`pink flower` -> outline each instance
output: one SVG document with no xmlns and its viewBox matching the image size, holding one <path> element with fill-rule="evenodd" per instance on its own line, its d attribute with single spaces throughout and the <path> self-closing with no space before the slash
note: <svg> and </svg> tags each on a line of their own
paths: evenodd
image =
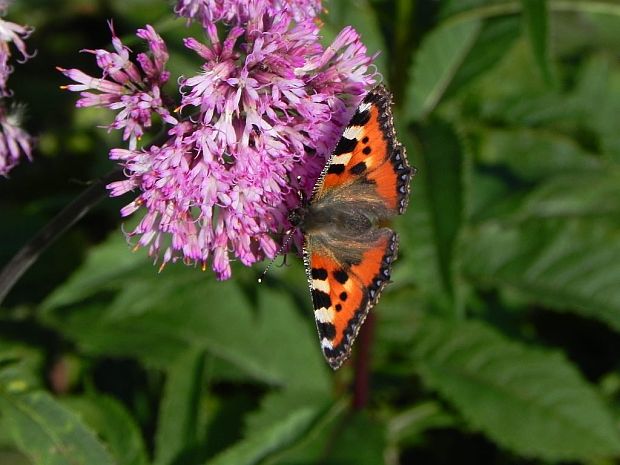
<svg viewBox="0 0 620 465">
<path fill-rule="evenodd" d="M 9 65 L 9 59 L 12 57 L 10 45 L 12 43 L 18 51 L 21 56 L 21 61 L 25 61 L 35 55 L 28 53 L 24 40 L 28 38 L 33 31 L 32 28 L 4 20 L 0 18 L 0 97 L 10 96 L 11 94 L 7 87 L 7 80 L 13 68 Z M 4 14 L 8 7 L 8 1 L 0 2 L 0 14 Z"/>
<path fill-rule="evenodd" d="M 249 19 L 247 13 L 248 7 L 252 4 L 252 0 L 178 0 L 175 12 L 180 16 L 186 17 L 191 20 L 197 20 L 206 26 L 215 22 L 222 21 L 236 25 L 242 24 Z M 284 10 L 288 10 L 296 21 L 301 21 L 313 18 L 318 15 L 321 10 L 321 0 L 268 0 L 266 5 L 268 14 L 273 15 Z"/>
<path fill-rule="evenodd" d="M 33 140 L 31 136 L 20 127 L 23 110 L 21 107 L 16 107 L 10 112 L 2 105 L 0 105 L 0 175 L 6 176 L 11 169 L 18 164 L 22 157 L 25 156 L 29 159 L 31 159 Z"/>
<path fill-rule="evenodd" d="M 177 10 L 211 6 L 209 20 L 204 22 L 207 44 L 192 38 L 185 39 L 185 45 L 203 60 L 199 74 L 180 79 L 180 111 L 188 116 L 180 121 L 163 118 L 170 126 L 167 141 L 145 149 L 130 143 L 129 149 L 114 148 L 109 156 L 123 166 L 127 179 L 108 185 L 112 197 L 137 190 L 137 197 L 121 210 L 125 217 L 140 210 L 145 214 L 135 229 L 127 234 L 161 261 L 161 266 L 176 261 L 212 268 L 219 280 L 231 277 L 231 261 L 237 259 L 246 266 L 276 254 L 282 233 L 288 226 L 288 211 L 298 205 L 298 189 L 310 191 L 328 156 L 364 92 L 375 80 L 368 68 L 372 60 L 353 28 L 344 29 L 330 47 L 324 48 L 319 41 L 319 28 L 312 18 L 296 22 L 287 9 L 276 11 L 272 0 L 248 0 L 231 2 L 179 2 Z M 113 108 L 128 89 L 139 89 L 128 94 L 134 96 L 151 88 L 158 79 L 149 76 L 144 65 L 139 69 L 131 63 L 126 49 L 117 41 L 115 54 L 101 54 L 105 79 L 94 79 L 76 70 L 65 71 L 66 75 L 81 84 L 69 86 L 71 90 L 96 89 L 98 94 L 83 93 L 78 105 L 92 102 Z M 152 61 L 152 68 L 163 70 L 163 52 L 156 53 L 151 44 L 152 56 L 160 56 L 159 65 Z M 226 19 L 229 25 L 221 28 L 210 21 Z M 150 42 L 165 50 L 163 45 L 153 39 L 157 35 L 152 31 Z M 157 107 L 164 115 L 165 107 Z"/>
<path fill-rule="evenodd" d="M 62 87 L 72 91 L 80 91 L 81 98 L 76 103 L 77 107 L 99 106 L 118 111 L 114 122 L 109 126 L 110 130 L 123 129 L 123 140 L 129 140 L 129 147 L 135 150 L 138 140 L 144 135 L 144 129 L 151 126 L 153 113 L 158 114 L 166 123 L 175 124 L 176 120 L 165 105 L 161 93 L 161 88 L 169 78 L 169 73 L 164 69 L 168 59 L 167 47 L 159 35 L 148 25 L 143 29 L 138 30 L 136 35 L 147 42 L 151 54 L 141 53 L 136 56 L 137 65 L 130 60 L 130 51 L 115 34 L 111 23 L 110 26 L 115 53 L 104 50 L 84 50 L 95 55 L 97 64 L 103 71 L 103 78 L 94 78 L 76 69 L 66 69 L 58 68 L 63 74 L 78 83 Z M 85 92 L 92 89 L 97 92 Z"/>
<path fill-rule="evenodd" d="M 31 160 L 33 140 L 31 136 L 20 127 L 23 114 L 23 108 L 15 105 L 9 111 L 9 104 L 7 100 L 13 95 L 7 86 L 7 81 L 13 69 L 9 62 L 12 56 L 11 49 L 11 43 L 16 48 L 20 56 L 17 61 L 25 61 L 35 55 L 28 53 L 24 40 L 32 33 L 33 29 L 29 27 L 6 21 L 0 18 L 0 175 L 7 176 L 9 171 L 18 164 L 24 155 Z M 5 0 L 0 0 L 0 14 L 4 15 L 10 3 Z"/>
</svg>

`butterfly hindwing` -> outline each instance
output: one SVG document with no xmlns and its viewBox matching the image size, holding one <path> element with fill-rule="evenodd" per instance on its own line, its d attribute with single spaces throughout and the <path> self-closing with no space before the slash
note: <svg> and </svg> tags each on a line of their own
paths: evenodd
<svg viewBox="0 0 620 465">
<path fill-rule="evenodd" d="M 384 287 L 389 281 L 392 262 L 396 259 L 398 242 L 396 233 L 387 228 L 383 228 L 374 243 L 366 244 L 357 263 L 347 263 L 346 259 L 333 254 L 328 250 L 323 250 L 319 246 L 316 251 L 308 245 L 308 277 L 311 289 L 316 323 L 322 349 L 329 364 L 336 370 L 349 356 L 352 345 L 369 311 L 378 299 Z"/>
</svg>

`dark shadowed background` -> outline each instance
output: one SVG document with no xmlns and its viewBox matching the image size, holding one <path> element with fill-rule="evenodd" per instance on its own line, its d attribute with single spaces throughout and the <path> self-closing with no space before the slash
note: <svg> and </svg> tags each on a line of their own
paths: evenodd
<svg viewBox="0 0 620 465">
<path fill-rule="evenodd" d="M 232 280 L 218 283 L 209 272 L 174 264 L 159 274 L 144 252 L 131 253 L 122 234 L 119 210 L 130 198 L 104 199 L 42 255 L 11 292 L 0 309 L 0 464 L 242 465 L 247 464 L 539 464 L 570 463 L 601 465 L 620 463 L 620 7 L 617 1 L 554 0 L 486 1 L 332 0 L 321 17 L 326 44 L 347 24 L 355 25 L 371 52 L 382 51 L 376 63 L 395 96 L 398 132 L 417 171 L 408 212 L 395 223 L 402 240 L 393 280 L 373 312 L 372 337 L 357 343 L 369 349 L 370 378 L 350 363 L 334 374 L 321 357 L 302 262 L 291 255 L 286 266 L 274 267 L 261 286 L 255 282 L 264 266 L 234 268 Z M 16 69 L 9 82 L 16 100 L 28 104 L 26 127 L 39 138 L 33 163 L 24 162 L 0 182 L 0 266 L 94 180 L 114 168 L 106 154 L 120 139 L 102 128 L 113 116 L 102 109 L 74 109 L 76 95 L 59 89 L 67 81 L 54 67 L 78 68 L 97 74 L 92 56 L 77 51 L 109 46 L 108 18 L 127 45 L 139 47 L 133 32 L 149 22 L 165 37 L 171 53 L 172 89 L 178 76 L 195 74 L 200 64 L 182 45 L 181 37 L 201 33 L 171 15 L 172 4 L 163 0 L 15 0 L 6 19 L 37 27 L 27 45 L 39 55 Z M 351 409 L 352 399 L 365 393 L 362 408 Z"/>
</svg>

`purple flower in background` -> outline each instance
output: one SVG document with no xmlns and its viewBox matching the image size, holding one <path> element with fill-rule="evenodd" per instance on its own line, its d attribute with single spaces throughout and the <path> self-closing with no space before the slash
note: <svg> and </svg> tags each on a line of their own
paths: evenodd
<svg viewBox="0 0 620 465">
<path fill-rule="evenodd" d="M 109 129 L 123 129 L 123 140 L 129 140 L 129 147 L 134 150 L 145 129 L 151 126 L 153 113 L 159 114 L 163 120 L 170 124 L 176 123 L 162 99 L 161 88 L 169 78 L 169 73 L 164 69 L 168 59 L 167 49 L 164 42 L 151 26 L 138 30 L 136 35 L 147 42 L 151 54 L 139 53 L 136 58 L 139 66 L 130 60 L 130 51 L 115 34 L 112 25 L 110 25 L 115 53 L 104 50 L 83 50 L 96 56 L 97 65 L 103 72 L 103 78 L 94 78 L 76 69 L 58 69 L 66 76 L 78 83 L 64 86 L 68 90 L 81 92 L 81 98 L 76 102 L 77 107 L 99 106 L 119 111 Z M 85 92 L 90 89 L 97 92 Z"/>
<path fill-rule="evenodd" d="M 33 140 L 31 136 L 20 127 L 23 113 L 23 107 L 16 107 L 9 111 L 2 105 L 0 105 L 0 175 L 6 176 L 11 169 L 18 164 L 23 155 L 30 159 L 31 157 Z"/>
<path fill-rule="evenodd" d="M 28 53 L 24 40 L 28 38 L 34 29 L 7 21 L 0 18 L 0 97 L 10 96 L 11 94 L 7 87 L 7 81 L 9 76 L 12 71 L 12 67 L 8 64 L 11 57 L 11 51 L 10 44 L 12 43 L 17 49 L 22 58 L 18 61 L 25 61 L 33 56 Z M 0 2 L 0 14 L 4 15 L 9 5 L 8 1 L 4 0 Z"/>
<path fill-rule="evenodd" d="M 220 280 L 231 276 L 230 261 L 235 257 L 246 266 L 276 254 L 281 233 L 288 227 L 287 212 L 298 204 L 298 189 L 310 191 L 341 131 L 367 88 L 375 82 L 369 67 L 372 60 L 353 28 L 345 28 L 328 48 L 324 48 L 319 41 L 319 29 L 312 18 L 296 22 L 287 8 L 277 12 L 274 4 L 293 3 L 262 0 L 232 1 L 179 2 L 177 9 L 213 6 L 209 20 L 203 23 L 208 42 L 203 43 L 193 38 L 185 38 L 185 45 L 203 60 L 199 74 L 179 79 L 181 93 L 179 109 L 186 117 L 179 122 L 164 119 L 171 125 L 166 142 L 146 148 L 113 149 L 109 156 L 123 166 L 127 179 L 109 185 L 112 197 L 136 190 L 139 195 L 120 212 L 125 217 L 139 210 L 146 211 L 136 228 L 127 235 L 137 238 L 137 246 L 148 247 L 150 255 L 160 258 L 161 266 L 178 260 L 213 269 Z M 118 100 L 120 79 L 94 80 L 74 69 L 64 73 L 81 84 L 101 91 L 94 96 L 83 94 L 82 99 L 107 98 Z M 213 19 L 231 19 L 228 27 L 216 27 Z M 319 2 L 295 2 L 309 6 Z M 123 49 L 116 47 L 119 58 Z M 226 4 L 227 9 L 214 8 Z"/>
<path fill-rule="evenodd" d="M 7 86 L 7 81 L 13 69 L 9 62 L 12 56 L 11 51 L 11 43 L 16 48 L 20 56 L 17 61 L 23 62 L 34 55 L 28 53 L 24 40 L 32 33 L 33 29 L 29 27 L 6 21 L 0 17 L 0 175 L 7 176 L 9 171 L 18 164 L 23 155 L 31 160 L 33 140 L 31 136 L 21 128 L 21 122 L 24 111 L 22 107 L 15 105 L 10 109 L 7 99 L 11 97 L 12 93 Z M 10 3 L 5 0 L 0 0 L 0 14 L 4 15 Z"/>
<path fill-rule="evenodd" d="M 251 0 L 178 0 L 175 10 L 178 15 L 201 22 L 204 25 L 212 24 L 218 21 L 222 21 L 236 25 L 240 25 L 249 19 L 248 14 L 249 7 L 252 3 L 257 4 Z M 318 15 L 321 10 L 321 0 L 266 0 L 267 13 L 273 15 L 284 10 L 290 12 L 296 21 L 301 21 L 312 18 Z"/>
</svg>

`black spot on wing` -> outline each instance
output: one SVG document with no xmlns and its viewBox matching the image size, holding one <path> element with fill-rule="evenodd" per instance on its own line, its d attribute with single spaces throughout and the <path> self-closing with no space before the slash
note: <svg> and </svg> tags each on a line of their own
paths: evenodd
<svg viewBox="0 0 620 465">
<path fill-rule="evenodd" d="M 341 174 L 343 173 L 345 169 L 345 165 L 339 163 L 335 163 L 330 165 L 327 171 L 327 174 Z"/>
<path fill-rule="evenodd" d="M 366 125 L 369 121 L 371 116 L 371 114 L 369 110 L 364 111 L 360 112 L 358 109 L 354 115 L 349 124 L 349 126 L 362 126 Z"/>
<path fill-rule="evenodd" d="M 369 138 L 368 136 L 364 136 L 362 140 L 363 145 L 364 144 L 367 144 L 369 142 Z"/>
<path fill-rule="evenodd" d="M 346 301 L 348 297 L 348 294 L 344 291 L 340 293 L 339 297 L 342 301 Z"/>
<path fill-rule="evenodd" d="M 341 137 L 341 138 L 332 155 L 338 155 L 346 153 L 349 153 L 353 151 L 357 145 L 358 141 L 357 139 L 349 139 L 345 137 Z"/>
<path fill-rule="evenodd" d="M 335 326 L 331 323 L 327 322 L 317 322 L 318 331 L 321 338 L 327 338 L 328 340 L 332 340 L 335 338 L 336 334 L 336 330 Z"/>
<path fill-rule="evenodd" d="M 318 289 L 312 289 L 312 297 L 315 308 L 329 308 L 331 305 L 331 300 L 330 296 L 326 293 Z"/>
<path fill-rule="evenodd" d="M 312 279 L 324 280 L 327 279 L 328 275 L 327 270 L 323 268 L 312 268 L 311 273 Z"/>
<path fill-rule="evenodd" d="M 355 165 L 349 170 L 352 174 L 357 175 L 359 175 L 366 171 L 367 167 L 365 163 L 364 162 L 360 162 Z"/>
<path fill-rule="evenodd" d="M 343 270 L 338 270 L 333 272 L 333 276 L 340 284 L 344 284 L 348 281 L 349 277 L 347 273 Z"/>
<path fill-rule="evenodd" d="M 362 150 L 363 154 L 368 155 L 372 152 L 370 151 L 372 151 L 370 146 L 367 146 Z"/>
<path fill-rule="evenodd" d="M 340 304 L 336 304 L 335 307 L 336 311 L 338 311 L 338 312 L 342 310 L 342 305 Z"/>
</svg>

